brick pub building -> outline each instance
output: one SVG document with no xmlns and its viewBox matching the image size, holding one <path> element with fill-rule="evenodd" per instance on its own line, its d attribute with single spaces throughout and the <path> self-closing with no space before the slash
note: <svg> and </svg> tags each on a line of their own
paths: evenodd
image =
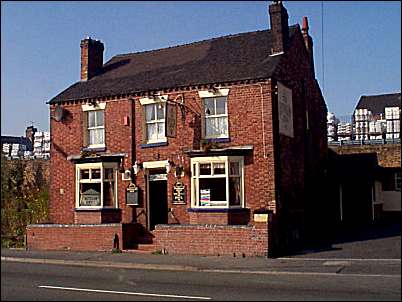
<svg viewBox="0 0 402 302">
<path fill-rule="evenodd" d="M 300 247 L 314 221 L 316 204 L 320 202 L 319 190 L 327 148 L 326 135 L 326 106 L 314 74 L 313 43 L 309 35 L 307 18 L 303 18 L 303 25 L 288 26 L 288 14 L 280 0 L 268 5 L 271 29 L 233 35 L 157 50 L 115 56 L 103 65 L 103 42 L 88 38 L 81 41 L 81 79 L 49 101 L 51 122 L 51 161 L 50 224 L 27 226 L 27 244 L 29 249 L 80 250 L 111 250 L 116 247 L 125 250 L 159 250 L 171 254 L 234 255 L 275 255 Z"/>
</svg>

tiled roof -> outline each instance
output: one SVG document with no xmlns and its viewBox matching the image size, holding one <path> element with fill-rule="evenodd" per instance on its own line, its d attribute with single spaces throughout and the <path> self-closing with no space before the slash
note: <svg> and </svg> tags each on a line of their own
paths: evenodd
<svg viewBox="0 0 402 302">
<path fill-rule="evenodd" d="M 226 36 L 178 46 L 155 50 L 115 56 L 106 63 L 98 75 L 87 81 L 81 81 L 74 84 L 50 100 L 49 103 L 55 103 L 63 101 L 125 94 L 193 85 L 209 84 L 242 80 L 267 78 L 272 76 L 282 56 L 270 56 L 272 42 L 270 29 Z M 298 24 L 288 28 L 290 38 L 299 29 Z"/>
<path fill-rule="evenodd" d="M 391 94 L 374 95 L 368 96 L 361 96 L 361 97 L 356 107 L 356 109 L 366 109 L 370 110 L 373 114 L 378 115 L 385 112 L 385 107 L 401 107 L 401 93 L 393 93 Z"/>
</svg>

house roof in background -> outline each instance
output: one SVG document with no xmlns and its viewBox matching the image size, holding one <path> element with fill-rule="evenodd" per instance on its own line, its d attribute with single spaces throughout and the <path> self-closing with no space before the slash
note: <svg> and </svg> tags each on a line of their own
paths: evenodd
<svg viewBox="0 0 402 302">
<path fill-rule="evenodd" d="M 87 81 L 80 81 L 74 84 L 50 100 L 50 104 L 64 101 L 117 95 L 179 87 L 252 79 L 268 78 L 272 76 L 282 56 L 270 56 L 272 37 L 270 29 L 225 36 L 178 46 L 136 53 L 117 55 L 104 64 L 102 69 L 98 75 Z M 289 35 L 291 38 L 299 28 L 297 24 L 289 27 Z"/>
<path fill-rule="evenodd" d="M 377 95 L 366 96 L 362 95 L 355 109 L 366 109 L 370 110 L 373 114 L 378 115 L 385 112 L 385 107 L 401 107 L 401 92 L 396 93 Z"/>
<path fill-rule="evenodd" d="M 32 143 L 27 137 L 24 137 L 20 136 L 21 137 L 13 136 L 1 136 L 1 144 L 19 144 L 24 145 L 27 147 L 27 151 L 31 151 L 33 150 Z"/>
</svg>

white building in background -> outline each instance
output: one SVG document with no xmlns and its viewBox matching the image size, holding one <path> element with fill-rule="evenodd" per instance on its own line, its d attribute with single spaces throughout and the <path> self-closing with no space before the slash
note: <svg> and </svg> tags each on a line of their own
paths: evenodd
<svg viewBox="0 0 402 302">
<path fill-rule="evenodd" d="M 352 120 L 355 140 L 367 140 L 384 139 L 391 140 L 400 139 L 400 123 L 401 117 L 400 113 L 401 109 L 401 93 L 392 93 L 394 94 L 389 94 L 366 96 L 361 96 L 361 97 L 354 111 Z"/>
<path fill-rule="evenodd" d="M 337 141 L 338 135 L 337 137 L 337 132 L 339 121 L 333 113 L 329 112 L 327 114 L 327 137 L 329 142 L 333 141 Z"/>
<path fill-rule="evenodd" d="M 34 158 L 38 158 L 49 159 L 50 157 L 50 132 L 39 131 L 34 134 L 33 150 L 33 154 Z"/>
</svg>

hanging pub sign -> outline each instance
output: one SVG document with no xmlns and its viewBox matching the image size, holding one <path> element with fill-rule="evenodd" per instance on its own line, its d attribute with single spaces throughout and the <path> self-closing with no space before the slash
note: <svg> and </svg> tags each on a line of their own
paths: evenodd
<svg viewBox="0 0 402 302">
<path fill-rule="evenodd" d="M 172 138 L 176 137 L 176 133 L 177 123 L 176 115 L 177 111 L 176 104 L 166 103 L 166 107 L 165 130 L 166 137 L 172 137 Z"/>
<path fill-rule="evenodd" d="M 184 184 L 180 181 L 176 182 L 173 188 L 173 203 L 178 204 L 182 204 L 186 202 L 186 188 Z"/>
<path fill-rule="evenodd" d="M 138 198 L 138 188 L 134 183 L 130 183 L 126 190 L 126 204 L 129 205 L 139 205 Z"/>
<path fill-rule="evenodd" d="M 293 121 L 292 90 L 288 88 L 284 85 L 278 81 L 278 104 L 279 126 L 279 130 L 280 134 L 282 134 L 292 138 L 294 137 L 293 125 Z"/>
</svg>

